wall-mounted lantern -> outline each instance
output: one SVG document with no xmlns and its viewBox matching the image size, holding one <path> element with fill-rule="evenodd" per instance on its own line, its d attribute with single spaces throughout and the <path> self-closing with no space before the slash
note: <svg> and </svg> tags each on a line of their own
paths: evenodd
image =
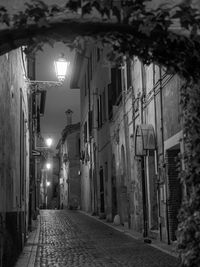
<svg viewBox="0 0 200 267">
<path fill-rule="evenodd" d="M 56 75 L 58 80 L 62 82 L 63 80 L 64 82 L 65 78 L 69 64 L 70 64 L 70 62 L 66 60 L 63 53 L 62 53 L 60 57 L 61 58 L 59 58 L 55 61 L 54 62 Z"/>
<path fill-rule="evenodd" d="M 136 126 L 135 135 L 135 156 L 143 156 L 147 155 L 147 151 L 156 149 L 156 145 L 155 136 L 153 125 L 149 124 L 142 124 Z"/>
</svg>

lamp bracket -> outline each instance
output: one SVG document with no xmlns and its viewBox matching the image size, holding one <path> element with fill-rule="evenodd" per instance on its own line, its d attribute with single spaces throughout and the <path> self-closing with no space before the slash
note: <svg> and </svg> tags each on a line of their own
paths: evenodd
<svg viewBox="0 0 200 267">
<path fill-rule="evenodd" d="M 34 92 L 43 91 L 49 88 L 54 87 L 59 87 L 63 85 L 63 82 L 59 81 L 46 81 L 30 80 L 26 80 L 26 81 L 29 85 L 31 90 Z"/>
</svg>

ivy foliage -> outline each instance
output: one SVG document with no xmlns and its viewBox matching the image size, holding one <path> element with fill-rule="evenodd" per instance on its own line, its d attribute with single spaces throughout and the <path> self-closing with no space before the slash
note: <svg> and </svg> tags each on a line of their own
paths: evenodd
<svg viewBox="0 0 200 267">
<path fill-rule="evenodd" d="M 25 4 L 25 9 L 11 16 L 8 13 L 5 7 L 0 6 L 0 22 L 5 28 L 0 31 L 0 54 L 4 53 L 19 46 L 28 44 L 31 51 L 37 49 L 39 43 L 49 42 L 52 43 L 56 40 L 61 40 L 69 45 L 73 43 L 77 36 L 88 37 L 102 42 L 105 45 L 110 45 L 112 52 L 117 56 L 122 54 L 135 55 L 142 59 L 144 63 L 148 64 L 154 62 L 165 66 L 170 72 L 177 73 L 186 78 L 192 77 L 199 80 L 200 70 L 199 72 L 200 60 L 199 54 L 200 48 L 200 38 L 198 34 L 200 23 L 200 16 L 198 10 L 191 6 L 190 1 L 183 1 L 181 4 L 172 6 L 163 5 L 153 9 L 149 7 L 151 2 L 150 0 L 117 0 L 102 1 L 86 0 L 69 0 L 64 6 L 48 5 L 40 0 L 34 0 Z M 173 28 L 176 22 L 178 28 L 175 32 Z M 180 35 L 180 29 L 185 33 Z"/>
<path fill-rule="evenodd" d="M 182 156 L 185 164 L 185 168 L 179 175 L 180 178 L 186 189 L 186 196 L 179 214 L 178 241 L 178 248 L 180 252 L 182 266 L 187 267 L 200 266 L 200 178 L 200 109 L 200 83 L 190 79 L 185 83 L 181 90 L 181 105 L 183 114 L 183 128 L 185 152 Z"/>
<path fill-rule="evenodd" d="M 153 62 L 165 66 L 169 73 L 177 73 L 187 81 L 181 90 L 181 104 L 183 112 L 183 124 L 185 151 L 183 158 L 185 162 L 185 171 L 180 173 L 181 180 L 186 187 L 187 197 L 180 213 L 180 219 L 178 245 L 182 261 L 182 266 L 189 267 L 200 266 L 200 161 L 200 48 L 200 14 L 198 9 L 193 6 L 191 0 L 184 0 L 178 5 L 162 5 L 151 8 L 151 0 L 103 0 L 99 1 L 91 0 L 70 0 L 62 7 L 55 5 L 50 6 L 39 0 L 34 0 L 24 5 L 25 9 L 11 16 L 5 6 L 0 6 L 0 55 L 22 45 L 29 45 L 30 50 L 39 49 L 44 42 L 64 41 L 68 46 L 78 46 L 83 38 L 91 38 L 97 42 L 111 47 L 112 51 L 111 56 L 115 59 L 123 54 L 130 56 L 137 56 L 146 64 Z"/>
</svg>

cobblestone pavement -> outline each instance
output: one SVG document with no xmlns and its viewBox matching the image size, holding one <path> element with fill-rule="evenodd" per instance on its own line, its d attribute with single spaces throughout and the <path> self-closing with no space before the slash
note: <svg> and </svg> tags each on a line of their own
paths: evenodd
<svg viewBox="0 0 200 267">
<path fill-rule="evenodd" d="M 41 213 L 41 226 L 38 249 L 35 263 L 35 267 L 43 267 L 47 266 L 64 267 L 68 266 L 71 267 L 87 267 L 92 266 L 96 267 L 103 266 L 150 267 L 173 267 L 178 266 L 178 259 L 154 248 L 142 242 L 124 234 L 91 217 L 77 211 L 59 210 L 43 210 Z"/>
</svg>

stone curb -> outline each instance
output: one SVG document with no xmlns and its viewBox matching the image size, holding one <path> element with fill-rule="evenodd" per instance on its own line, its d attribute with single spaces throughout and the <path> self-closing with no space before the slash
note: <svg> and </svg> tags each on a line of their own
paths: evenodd
<svg viewBox="0 0 200 267">
<path fill-rule="evenodd" d="M 94 216 L 88 213 L 81 210 L 78 210 L 78 212 L 82 213 L 104 224 L 112 228 L 129 236 L 137 240 L 139 240 L 143 241 L 144 239 L 142 236 L 142 234 L 140 234 L 124 227 L 120 225 L 121 226 L 117 226 L 112 223 L 108 222 L 105 221 L 105 219 L 101 219 L 97 216 Z M 175 252 L 174 250 L 175 250 L 172 245 L 168 245 L 163 242 L 158 241 L 153 239 L 153 241 L 151 238 L 152 243 L 145 243 L 145 244 L 153 247 L 159 250 L 176 258 L 179 258 L 178 253 Z"/>
<path fill-rule="evenodd" d="M 37 250 L 39 238 L 40 228 L 40 215 L 38 215 L 38 216 L 35 228 L 31 233 L 30 231 L 30 235 L 28 238 L 27 242 L 26 242 L 22 252 L 19 257 L 15 266 L 16 267 L 34 267 Z"/>
</svg>

